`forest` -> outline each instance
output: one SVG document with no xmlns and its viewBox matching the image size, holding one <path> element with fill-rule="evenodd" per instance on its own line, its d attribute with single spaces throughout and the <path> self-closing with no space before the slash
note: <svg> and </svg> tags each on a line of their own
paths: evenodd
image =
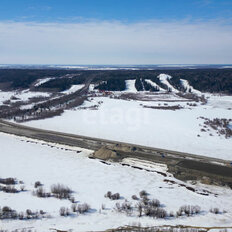
<svg viewBox="0 0 232 232">
<path fill-rule="evenodd" d="M 74 70 L 48 69 L 44 70 L 38 69 L 31 70 L 23 69 L 0 69 L 0 90 L 13 90 L 30 88 L 36 80 L 51 77 L 56 77 L 32 90 L 47 91 L 54 90 L 59 91 L 63 91 L 71 87 L 71 85 L 78 84 L 82 84 L 91 79 L 92 83 L 94 83 L 96 88 L 100 90 L 115 91 L 122 91 L 126 89 L 125 80 L 133 79 L 136 80 L 136 90 L 157 91 L 157 89 L 148 84 L 144 79 L 149 79 L 156 83 L 162 88 L 167 89 L 167 87 L 161 83 L 157 76 L 162 73 L 164 73 L 172 76 L 170 83 L 178 89 L 183 88 L 180 83 L 180 79 L 186 79 L 194 88 L 204 92 L 232 94 L 232 69 L 198 69 L 152 70 L 84 70 Z M 72 75 L 72 78 L 67 78 L 66 75 Z"/>
</svg>

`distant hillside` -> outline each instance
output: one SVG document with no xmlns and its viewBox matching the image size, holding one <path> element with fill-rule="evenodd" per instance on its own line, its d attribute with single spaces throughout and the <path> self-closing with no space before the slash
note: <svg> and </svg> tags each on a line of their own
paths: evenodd
<svg viewBox="0 0 232 232">
<path fill-rule="evenodd" d="M 87 79 L 91 78 L 93 83 L 97 86 L 94 87 L 101 90 L 116 91 L 122 91 L 126 89 L 125 80 L 129 80 L 133 79 L 136 80 L 136 87 L 138 91 L 144 90 L 149 91 L 156 91 L 158 89 L 144 80 L 150 80 L 162 88 L 168 90 L 166 86 L 162 84 L 157 76 L 162 73 L 168 74 L 173 77 L 169 81 L 172 86 L 179 90 L 184 90 L 180 80 L 181 79 L 187 80 L 192 87 L 202 92 L 221 93 L 232 94 L 232 69 L 198 69 L 152 70 L 85 70 L 81 70 L 41 69 L 0 69 L 0 88 L 5 90 L 34 88 L 32 89 L 41 91 L 44 89 L 48 90 L 63 91 L 71 87 L 71 85 L 84 83 Z M 52 79 L 36 87 L 32 85 L 39 79 L 47 78 L 50 77 L 54 77 Z M 71 74 L 71 78 L 66 76 Z"/>
</svg>

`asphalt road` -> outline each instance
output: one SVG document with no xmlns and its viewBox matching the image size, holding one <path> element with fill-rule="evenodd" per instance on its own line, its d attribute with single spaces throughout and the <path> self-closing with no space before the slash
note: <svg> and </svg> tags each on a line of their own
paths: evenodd
<svg viewBox="0 0 232 232">
<path fill-rule="evenodd" d="M 231 161 L 208 157 L 192 154 L 168 150 L 164 149 L 147 147 L 134 144 L 122 143 L 117 141 L 113 141 L 77 135 L 58 132 L 48 130 L 44 130 L 30 127 L 6 121 L 0 120 L 0 132 L 22 136 L 43 141 L 67 145 L 72 146 L 79 147 L 96 151 L 103 146 L 111 146 L 115 149 L 124 157 L 134 157 L 146 160 L 150 160 L 156 162 L 166 163 L 168 165 L 173 167 L 169 169 L 172 169 L 178 167 L 187 170 L 193 170 L 197 173 L 205 173 L 200 175 L 216 176 L 220 176 L 222 178 L 227 178 L 231 179 L 232 184 L 232 172 Z"/>
</svg>

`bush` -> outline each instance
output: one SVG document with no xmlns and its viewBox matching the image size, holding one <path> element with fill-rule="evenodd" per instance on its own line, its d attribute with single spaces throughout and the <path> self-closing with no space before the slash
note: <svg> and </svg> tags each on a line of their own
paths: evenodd
<svg viewBox="0 0 232 232">
<path fill-rule="evenodd" d="M 111 199 L 112 200 L 116 200 L 120 199 L 120 194 L 118 193 L 112 194 L 109 190 L 105 195 L 105 197 Z"/>
<path fill-rule="evenodd" d="M 60 210 L 60 216 L 69 216 L 70 214 L 69 209 L 64 207 L 61 207 Z"/>
<path fill-rule="evenodd" d="M 10 185 L 14 185 L 18 183 L 17 182 L 16 179 L 12 178 L 4 178 L 6 179 L 0 178 L 0 184 Z"/>
<path fill-rule="evenodd" d="M 105 195 L 106 198 L 110 198 L 111 200 L 112 192 L 110 191 L 108 191 Z"/>
<path fill-rule="evenodd" d="M 211 208 L 210 211 L 211 213 L 218 214 L 220 213 L 219 208 Z"/>
<path fill-rule="evenodd" d="M 69 200 L 72 202 L 70 203 L 75 203 L 75 198 L 74 197 L 70 197 Z"/>
<path fill-rule="evenodd" d="M 102 210 L 105 210 L 106 208 L 105 204 L 102 204 L 101 207 Z"/>
<path fill-rule="evenodd" d="M 0 186 L 0 191 L 6 192 L 7 193 L 17 193 L 20 191 L 18 190 L 13 186 L 7 185 L 9 186 Z"/>
<path fill-rule="evenodd" d="M 119 212 L 125 212 L 126 214 L 130 214 L 133 209 L 131 203 L 127 201 L 125 201 L 125 202 L 121 204 L 117 202 L 115 205 L 116 210 Z"/>
<path fill-rule="evenodd" d="M 72 190 L 68 187 L 60 184 L 55 184 L 57 185 L 52 185 L 51 188 L 51 192 L 53 193 L 54 197 L 61 199 L 67 199 L 71 197 Z"/>
<path fill-rule="evenodd" d="M 42 185 L 42 183 L 40 181 L 36 181 L 34 185 L 35 188 L 43 186 Z"/>
<path fill-rule="evenodd" d="M 149 198 L 147 196 L 143 196 L 142 201 L 142 202 L 144 205 L 148 205 L 149 203 Z"/>
<path fill-rule="evenodd" d="M 134 200 L 138 200 L 139 199 L 136 195 L 132 195 L 131 199 L 132 198 Z"/>
<path fill-rule="evenodd" d="M 173 211 L 172 210 L 169 214 L 169 217 L 174 217 L 175 216 Z"/>
<path fill-rule="evenodd" d="M 26 212 L 25 218 L 28 219 L 38 219 L 39 217 L 39 213 L 37 212 L 33 212 L 29 209 L 27 209 Z"/>
<path fill-rule="evenodd" d="M 86 203 L 82 204 L 77 205 L 77 211 L 81 214 L 88 212 L 90 210 L 90 206 Z"/>
<path fill-rule="evenodd" d="M 17 218 L 17 213 L 16 211 L 11 209 L 10 207 L 6 206 L 1 209 L 0 207 L 0 219 L 13 219 Z"/>
<path fill-rule="evenodd" d="M 25 213 L 23 212 L 18 213 L 14 210 L 7 206 L 6 206 L 1 209 L 0 207 L 0 219 L 17 219 L 21 220 L 30 219 L 37 219 L 44 215 L 45 213 L 43 211 L 37 212 L 38 211 L 34 212 L 29 209 L 27 209 Z M 41 212 L 42 212 L 44 213 L 42 214 Z"/>
<path fill-rule="evenodd" d="M 146 207 L 144 210 L 145 215 L 148 216 L 156 218 L 163 218 L 167 217 L 168 214 L 167 214 L 166 210 L 165 210 L 161 208 L 155 208 L 148 206 L 150 207 Z"/>
<path fill-rule="evenodd" d="M 196 205 L 197 206 L 185 205 L 183 206 L 181 206 L 179 210 L 178 210 L 176 214 L 177 216 L 181 216 L 185 214 L 185 215 L 190 216 L 194 214 L 199 214 L 201 209 L 200 207 Z"/>
<path fill-rule="evenodd" d="M 50 193 L 46 193 L 43 187 L 39 187 L 35 190 L 37 191 L 33 191 L 33 195 L 36 195 L 37 197 L 46 198 L 46 197 L 50 197 L 52 195 Z"/>
<path fill-rule="evenodd" d="M 120 194 L 118 193 L 116 193 L 111 196 L 111 200 L 116 200 L 120 199 Z"/>
<path fill-rule="evenodd" d="M 139 196 L 140 194 L 140 198 L 142 198 L 148 196 L 148 194 L 145 190 L 141 190 L 143 191 L 140 191 Z"/>
<path fill-rule="evenodd" d="M 155 199 L 154 199 L 150 201 L 149 200 L 148 205 L 150 205 L 152 207 L 160 207 L 160 205 L 161 205 L 159 200 Z"/>
<path fill-rule="evenodd" d="M 138 210 L 139 214 L 139 218 L 140 217 L 142 216 L 143 206 L 143 205 L 140 201 L 136 206 Z"/>
<path fill-rule="evenodd" d="M 71 208 L 72 212 L 77 212 L 77 203 L 76 205 L 75 203 L 71 205 Z"/>
</svg>

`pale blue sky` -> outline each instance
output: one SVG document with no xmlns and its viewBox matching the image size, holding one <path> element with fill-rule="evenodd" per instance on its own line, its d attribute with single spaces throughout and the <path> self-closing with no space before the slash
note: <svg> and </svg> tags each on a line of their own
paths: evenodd
<svg viewBox="0 0 232 232">
<path fill-rule="evenodd" d="M 221 63 L 232 63 L 232 0 L 1 0 L 0 5 L 0 63 L 5 64 L 13 63 L 32 64 L 162 64 L 193 63 L 198 64 Z"/>
</svg>

